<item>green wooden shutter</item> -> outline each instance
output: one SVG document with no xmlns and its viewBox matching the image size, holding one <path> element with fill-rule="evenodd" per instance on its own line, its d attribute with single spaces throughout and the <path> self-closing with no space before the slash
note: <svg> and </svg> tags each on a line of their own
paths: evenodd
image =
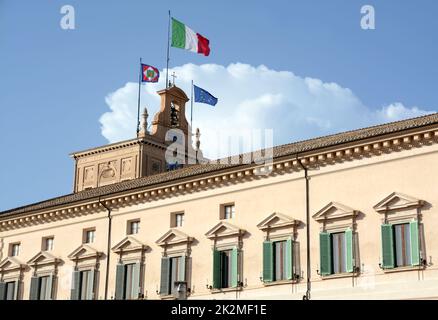
<svg viewBox="0 0 438 320">
<path fill-rule="evenodd" d="M 39 277 L 32 277 L 31 279 L 30 290 L 30 294 L 29 299 L 32 300 L 39 300 Z"/>
<path fill-rule="evenodd" d="M 392 224 L 384 224 L 382 225 L 381 225 L 382 247 L 382 267 L 385 269 L 394 268 L 395 264 L 394 259 L 393 234 Z"/>
<path fill-rule="evenodd" d="M 324 276 L 324 275 L 328 275 L 332 274 L 332 262 L 331 243 L 330 234 L 326 232 L 321 232 L 320 235 L 320 274 Z"/>
<path fill-rule="evenodd" d="M 0 300 L 5 300 L 6 298 L 6 283 L 4 282 L 0 282 Z"/>
<path fill-rule="evenodd" d="M 221 288 L 221 252 L 215 249 L 213 249 L 213 288 L 217 288 L 215 289 Z"/>
<path fill-rule="evenodd" d="M 120 263 L 119 263 L 116 268 L 116 279 L 115 298 L 117 300 L 123 300 L 124 298 L 125 284 L 125 268 L 124 264 Z"/>
<path fill-rule="evenodd" d="M 286 242 L 286 254 L 285 259 L 286 275 L 288 280 L 292 280 L 293 278 L 293 241 L 291 237 L 289 237 Z"/>
<path fill-rule="evenodd" d="M 179 266 L 178 270 L 179 272 L 178 277 L 180 281 L 186 281 L 186 255 L 185 257 L 184 255 L 180 257 L 179 262 Z"/>
<path fill-rule="evenodd" d="M 89 271 L 89 276 L 87 280 L 87 288 L 86 299 L 89 300 L 94 300 L 95 288 L 95 282 L 97 271 L 94 269 L 93 269 Z"/>
<path fill-rule="evenodd" d="M 420 265 L 420 257 L 419 236 L 419 230 L 418 221 L 411 221 L 410 224 L 410 234 L 411 254 L 411 264 L 412 266 L 416 266 Z"/>
<path fill-rule="evenodd" d="M 131 298 L 134 299 L 138 299 L 140 291 L 140 275 L 141 265 L 138 261 L 138 263 L 135 263 L 133 267 L 132 281 Z"/>
<path fill-rule="evenodd" d="M 346 253 L 346 272 L 353 272 L 354 270 L 353 262 L 354 258 L 353 253 L 353 232 L 349 227 L 345 232 Z"/>
<path fill-rule="evenodd" d="M 264 241 L 263 244 L 263 282 L 272 282 L 273 280 L 273 243 L 270 241 Z"/>
<path fill-rule="evenodd" d="M 236 247 L 235 246 L 232 250 L 231 255 L 231 287 L 236 287 L 238 286 L 239 276 L 239 249 Z"/>
<path fill-rule="evenodd" d="M 80 272 L 78 271 L 73 271 L 72 276 L 72 281 L 71 296 L 71 300 L 80 300 Z"/>
<path fill-rule="evenodd" d="M 171 290 L 170 285 L 170 258 L 166 257 L 162 257 L 161 262 L 161 274 L 160 291 L 160 295 L 166 295 L 170 294 Z"/>
</svg>

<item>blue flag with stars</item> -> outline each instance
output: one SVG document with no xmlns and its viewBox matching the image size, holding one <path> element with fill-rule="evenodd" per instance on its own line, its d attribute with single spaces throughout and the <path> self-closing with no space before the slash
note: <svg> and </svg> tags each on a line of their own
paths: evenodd
<svg viewBox="0 0 438 320">
<path fill-rule="evenodd" d="M 216 98 L 207 91 L 194 85 L 195 102 L 199 102 L 208 104 L 214 106 L 217 104 L 218 100 L 217 98 Z"/>
</svg>

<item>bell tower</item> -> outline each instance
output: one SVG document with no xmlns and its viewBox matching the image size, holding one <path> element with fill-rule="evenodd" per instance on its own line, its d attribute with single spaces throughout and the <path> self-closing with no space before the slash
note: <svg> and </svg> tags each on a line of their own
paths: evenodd
<svg viewBox="0 0 438 320">
<path fill-rule="evenodd" d="M 155 138 L 165 143 L 166 132 L 171 129 L 180 129 L 186 137 L 190 137 L 188 121 L 185 116 L 185 106 L 189 99 L 186 95 L 183 90 L 182 90 L 174 85 L 166 89 L 161 90 L 157 92 L 161 98 L 161 104 L 160 109 L 153 119 L 152 124 L 151 135 Z"/>
<path fill-rule="evenodd" d="M 95 148 L 77 152 L 70 154 L 75 160 L 75 173 L 74 192 L 142 177 L 180 168 L 198 162 L 196 159 L 203 159 L 202 153 L 199 149 L 199 130 L 196 134 L 197 142 L 194 150 L 192 143 L 192 133 L 185 115 L 185 106 L 189 100 L 185 92 L 173 84 L 167 88 L 156 92 L 161 97 L 159 110 L 155 115 L 151 123 L 151 129 L 148 131 L 148 113 L 146 107 L 142 115 L 142 124 L 136 138 Z M 179 160 L 169 163 L 169 154 Z M 172 149 L 175 145 L 179 145 L 178 151 Z"/>
</svg>

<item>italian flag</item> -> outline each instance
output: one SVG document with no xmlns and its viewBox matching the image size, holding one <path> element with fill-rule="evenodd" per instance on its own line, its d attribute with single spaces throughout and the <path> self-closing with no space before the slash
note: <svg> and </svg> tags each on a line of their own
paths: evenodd
<svg viewBox="0 0 438 320">
<path fill-rule="evenodd" d="M 209 40 L 198 33 L 195 32 L 187 26 L 182 23 L 176 19 L 172 18 L 172 47 L 182 48 L 188 50 L 208 56 L 210 52 L 209 44 Z"/>
</svg>

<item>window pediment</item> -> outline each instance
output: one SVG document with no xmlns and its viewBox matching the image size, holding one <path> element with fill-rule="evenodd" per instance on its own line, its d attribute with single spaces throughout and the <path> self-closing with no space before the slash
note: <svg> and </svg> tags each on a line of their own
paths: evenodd
<svg viewBox="0 0 438 320">
<path fill-rule="evenodd" d="M 320 222 L 323 221 L 327 220 L 348 219 L 357 216 L 358 212 L 358 211 L 351 208 L 342 204 L 335 202 L 331 202 L 328 204 L 316 213 L 313 217 L 315 220 Z"/>
<path fill-rule="evenodd" d="M 96 250 L 90 246 L 86 244 L 82 244 L 69 255 L 68 256 L 69 259 L 74 260 L 81 260 L 99 257 L 99 256 L 103 255 L 101 254 L 103 253 Z"/>
<path fill-rule="evenodd" d="M 373 207 L 377 212 L 382 213 L 399 210 L 404 210 L 421 207 L 424 203 L 424 201 L 418 199 L 398 192 L 393 192 L 382 200 L 377 204 Z"/>
<path fill-rule="evenodd" d="M 62 261 L 60 259 L 49 253 L 45 251 L 40 251 L 40 252 L 27 262 L 27 264 L 32 265 L 43 265 L 56 264 Z"/>
<path fill-rule="evenodd" d="M 2 261 L 0 263 L 0 270 L 1 272 L 17 270 L 26 268 L 25 267 L 25 264 L 22 263 L 17 259 L 13 257 L 7 257 Z"/>
<path fill-rule="evenodd" d="M 216 238 L 231 236 L 238 236 L 242 235 L 246 232 L 245 230 L 226 222 L 222 221 L 221 221 L 212 228 L 205 234 L 207 238 L 211 239 Z"/>
<path fill-rule="evenodd" d="M 127 236 L 115 246 L 112 249 L 113 252 L 121 252 L 140 251 L 144 251 L 148 249 L 149 247 L 138 240 L 132 236 Z"/>
<path fill-rule="evenodd" d="M 299 225 L 300 221 L 280 213 L 274 212 L 259 223 L 257 226 L 260 230 L 272 229 L 276 228 L 287 227 L 295 226 Z"/>
<path fill-rule="evenodd" d="M 192 242 L 194 239 L 186 234 L 178 230 L 174 229 L 171 229 L 168 231 L 155 242 L 160 246 L 173 245 L 175 244 L 186 243 Z"/>
</svg>

